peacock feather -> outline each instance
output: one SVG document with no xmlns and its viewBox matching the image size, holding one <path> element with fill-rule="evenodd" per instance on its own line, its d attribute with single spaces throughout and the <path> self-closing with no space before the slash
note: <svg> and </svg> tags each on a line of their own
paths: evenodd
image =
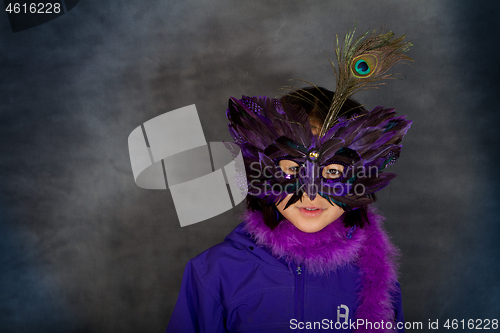
<svg viewBox="0 0 500 333">
<path fill-rule="evenodd" d="M 353 40 L 355 29 L 346 34 L 342 45 L 340 44 L 337 35 L 335 50 L 338 66 L 337 70 L 335 64 L 330 60 L 336 79 L 336 90 L 330 107 L 328 112 L 325 116 L 325 120 L 321 129 L 319 137 L 323 137 L 335 123 L 340 115 L 339 113 L 345 101 L 356 92 L 367 89 L 375 88 L 379 85 L 384 84 L 381 80 L 390 78 L 395 74 L 385 74 L 396 63 L 403 60 L 412 61 L 410 57 L 404 54 L 413 45 L 409 42 L 404 42 L 405 35 L 395 38 L 394 33 L 390 31 L 385 33 L 377 34 L 375 30 L 366 32 L 354 41 Z"/>
</svg>

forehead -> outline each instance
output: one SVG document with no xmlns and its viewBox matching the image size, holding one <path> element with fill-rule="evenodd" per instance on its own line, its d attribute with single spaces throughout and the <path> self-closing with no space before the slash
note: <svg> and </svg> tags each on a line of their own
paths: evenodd
<svg viewBox="0 0 500 333">
<path fill-rule="evenodd" d="M 319 118 L 312 116 L 309 117 L 309 122 L 311 126 L 311 131 L 314 135 L 318 135 L 320 131 L 322 126 L 322 122 Z"/>
</svg>

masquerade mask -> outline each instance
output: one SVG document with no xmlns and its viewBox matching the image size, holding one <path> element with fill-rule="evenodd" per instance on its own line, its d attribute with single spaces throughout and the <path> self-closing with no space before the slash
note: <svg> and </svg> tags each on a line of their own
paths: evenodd
<svg viewBox="0 0 500 333">
<path fill-rule="evenodd" d="M 347 210 L 368 205 L 373 201 L 372 194 L 386 186 L 397 175 L 381 172 L 389 165 L 395 163 L 401 151 L 400 143 L 412 123 L 403 116 L 397 116 L 393 109 L 378 107 L 369 112 L 362 109 L 347 117 L 340 112 L 345 101 L 356 91 L 373 87 L 382 83 L 373 83 L 392 76 L 384 73 L 399 60 L 412 60 L 403 54 L 412 44 L 402 42 L 404 36 L 393 40 L 393 33 L 365 35 L 352 42 L 353 31 L 345 37 L 343 47 L 336 46 L 338 70 L 333 66 L 337 80 L 337 88 L 327 112 L 323 116 L 325 120 L 318 136 L 312 133 L 307 113 L 301 106 L 265 97 L 244 97 L 239 100 L 231 97 L 227 112 L 230 134 L 242 150 L 248 181 L 248 193 L 272 203 L 282 200 L 289 194 L 294 194 L 287 204 L 287 208 L 301 198 L 304 193 L 312 200 L 319 195 Z M 305 101 L 311 101 L 310 91 L 300 90 L 295 94 Z"/>
</svg>

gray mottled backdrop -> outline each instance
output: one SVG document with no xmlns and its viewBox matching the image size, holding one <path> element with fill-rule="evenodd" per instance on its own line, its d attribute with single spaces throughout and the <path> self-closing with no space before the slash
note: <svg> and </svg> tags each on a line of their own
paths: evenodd
<svg viewBox="0 0 500 333">
<path fill-rule="evenodd" d="M 197 105 L 207 141 L 230 141 L 225 116 L 228 96 L 277 95 L 290 78 L 300 78 L 334 89 L 334 78 L 323 51 L 332 55 L 335 33 L 342 35 L 356 24 L 359 32 L 372 28 L 385 27 L 407 36 L 415 45 L 409 54 L 416 60 L 411 66 L 398 65 L 396 71 L 405 73 L 406 80 L 393 80 L 381 89 L 360 93 L 356 98 L 370 108 L 379 105 L 394 107 L 415 122 L 407 136 L 400 162 L 392 168 L 400 175 L 380 194 L 379 207 L 387 217 L 386 227 L 402 251 L 401 280 L 406 320 L 419 321 L 455 319 L 500 319 L 500 263 L 498 204 L 499 122 L 498 5 L 493 1 L 396 0 L 376 1 L 113 1 L 82 0 L 73 10 L 51 22 L 13 34 L 6 15 L 0 14 L 0 152 L 0 332 L 164 332 L 176 300 L 185 263 L 192 257 L 220 241 L 237 225 L 242 206 L 194 226 L 180 228 L 169 191 L 144 190 L 134 185 L 126 141 L 130 132 L 142 123 L 162 113 L 191 104 Z"/>
</svg>

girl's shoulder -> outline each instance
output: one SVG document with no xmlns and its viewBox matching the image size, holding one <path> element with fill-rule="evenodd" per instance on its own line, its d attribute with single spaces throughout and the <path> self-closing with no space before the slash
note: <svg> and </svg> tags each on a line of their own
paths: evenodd
<svg viewBox="0 0 500 333">
<path fill-rule="evenodd" d="M 206 250 L 191 260 L 191 262 L 199 274 L 218 274 L 222 271 L 235 270 L 241 272 L 243 267 L 247 267 L 264 265 L 287 270 L 287 265 L 273 256 L 265 249 L 258 246 L 249 234 L 244 230 L 244 222 L 236 227 L 229 235 L 227 235 L 224 241 Z"/>
<path fill-rule="evenodd" d="M 271 271 L 277 274 L 281 274 L 285 275 L 290 274 L 290 269 L 285 261 L 276 258 L 266 249 L 258 246 L 252 238 L 244 229 L 244 223 L 241 223 L 227 236 L 224 241 L 206 250 L 197 256 L 190 260 L 189 264 L 194 271 L 199 280 L 205 284 L 215 286 L 222 282 L 222 280 L 234 280 L 232 281 L 244 280 L 252 275 L 257 276 Z"/>
</svg>

